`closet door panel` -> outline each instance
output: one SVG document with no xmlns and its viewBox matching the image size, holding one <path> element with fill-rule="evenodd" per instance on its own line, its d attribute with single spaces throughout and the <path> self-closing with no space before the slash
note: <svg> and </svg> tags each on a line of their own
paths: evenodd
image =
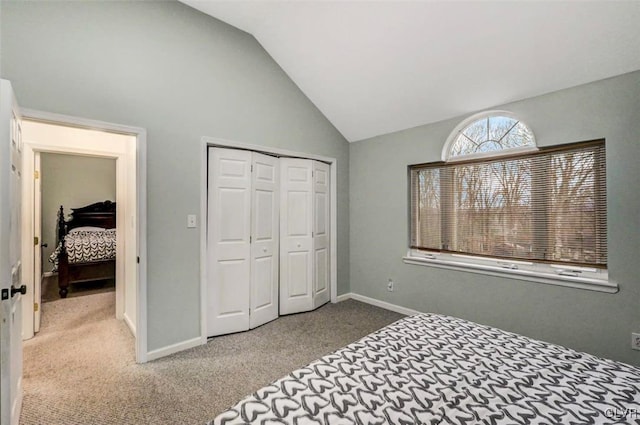
<svg viewBox="0 0 640 425">
<path fill-rule="evenodd" d="M 217 148 L 210 148 L 208 174 L 207 253 L 208 259 L 207 310 L 207 335 L 212 336 L 241 331 L 249 329 L 249 310 L 251 266 L 250 262 L 251 210 L 251 152 Z"/>
<path fill-rule="evenodd" d="M 252 275 L 252 283 L 251 304 L 252 318 L 255 318 L 255 313 L 263 310 L 272 306 L 276 307 L 276 313 L 275 317 L 271 317 L 271 321 L 277 317 L 277 295 L 275 298 L 273 292 L 273 278 L 275 269 L 272 256 L 256 258 L 253 262 Z M 251 327 L 260 326 L 252 321 Z"/>
<path fill-rule="evenodd" d="M 315 295 L 322 294 L 328 290 L 328 250 L 323 248 L 315 249 L 314 269 L 315 273 L 314 277 L 315 289 Z M 327 302 L 327 300 L 323 302 Z"/>
<path fill-rule="evenodd" d="M 308 238 L 311 234 L 311 223 L 309 220 L 311 194 L 310 191 L 289 190 L 287 194 L 287 200 L 286 204 L 287 212 L 287 223 L 286 221 L 287 237 L 293 238 L 297 237 L 302 238 Z"/>
<path fill-rule="evenodd" d="M 250 328 L 254 328 L 277 318 L 279 310 L 278 294 L 279 288 L 279 213 L 280 200 L 279 195 L 279 162 L 278 158 L 256 153 L 252 153 L 253 170 L 252 175 L 252 224 L 251 265 Z"/>
<path fill-rule="evenodd" d="M 246 260 L 220 260 L 217 265 L 217 270 L 215 276 L 217 284 L 214 293 L 217 300 L 218 312 L 217 316 L 220 318 L 236 318 L 245 314 L 246 306 L 246 301 L 236 295 L 238 293 L 237 283 L 246 279 L 246 274 L 247 264 Z"/>
<path fill-rule="evenodd" d="M 314 254 L 313 299 L 313 309 L 328 302 L 330 298 L 329 270 L 330 226 L 330 208 L 329 183 L 330 169 L 329 165 L 315 160 L 313 163 L 313 250 Z"/>
<path fill-rule="evenodd" d="M 287 287 L 288 293 L 290 299 L 305 297 L 309 296 L 309 287 L 307 275 L 312 266 L 309 256 L 309 252 L 305 251 L 292 251 L 288 253 L 287 261 L 288 259 L 287 277 L 288 283 Z"/>
<path fill-rule="evenodd" d="M 313 256 L 312 252 L 313 240 L 312 234 L 313 222 L 313 182 L 312 178 L 313 162 L 309 160 L 286 158 L 280 158 L 281 180 L 281 198 L 280 221 L 281 234 L 280 253 L 280 314 L 288 314 L 312 310 L 313 306 Z"/>
</svg>

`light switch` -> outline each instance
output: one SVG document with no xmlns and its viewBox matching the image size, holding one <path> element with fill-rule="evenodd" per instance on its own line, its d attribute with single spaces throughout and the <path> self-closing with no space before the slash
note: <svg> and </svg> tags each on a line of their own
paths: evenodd
<svg viewBox="0 0 640 425">
<path fill-rule="evenodd" d="M 196 220 L 196 216 L 195 214 L 191 214 L 187 216 L 187 228 L 195 228 L 197 227 Z"/>
</svg>

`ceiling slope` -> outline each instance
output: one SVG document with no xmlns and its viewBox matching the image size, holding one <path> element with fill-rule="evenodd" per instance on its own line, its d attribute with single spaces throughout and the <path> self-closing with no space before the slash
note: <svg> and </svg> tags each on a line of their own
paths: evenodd
<svg viewBox="0 0 640 425">
<path fill-rule="evenodd" d="M 499 1 L 214 1 L 181 0 L 186 4 L 252 34 L 298 86 L 349 141 L 355 141 L 465 114 L 493 106 L 538 95 L 640 69 L 640 1 Z"/>
</svg>

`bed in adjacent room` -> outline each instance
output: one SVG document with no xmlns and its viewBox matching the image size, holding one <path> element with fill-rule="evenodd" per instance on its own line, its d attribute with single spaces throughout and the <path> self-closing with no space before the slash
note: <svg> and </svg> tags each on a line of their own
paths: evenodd
<svg viewBox="0 0 640 425">
<path fill-rule="evenodd" d="M 467 424 L 480 423 L 503 424 L 533 424 L 640 423 L 640 369 L 635 367 L 456 318 L 433 314 L 418 314 L 400 320 L 308 365 L 257 391 L 217 417 L 207 424 L 239 424 L 244 423 L 277 424 Z"/>
<path fill-rule="evenodd" d="M 73 283 L 115 279 L 116 238 L 116 203 L 108 201 L 99 202 L 79 208 L 72 208 L 71 218 L 66 221 L 63 205 L 58 212 L 58 245 L 48 260 L 55 265 L 53 270 L 58 272 L 59 295 L 63 298 L 67 297 L 69 285 Z"/>
</svg>

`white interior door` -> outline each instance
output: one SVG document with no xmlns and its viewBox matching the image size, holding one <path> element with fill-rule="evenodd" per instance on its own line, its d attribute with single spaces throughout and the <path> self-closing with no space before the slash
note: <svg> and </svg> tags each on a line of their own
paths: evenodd
<svg viewBox="0 0 640 425">
<path fill-rule="evenodd" d="M 313 308 L 316 308 L 328 302 L 330 298 L 330 198 L 329 187 L 330 169 L 329 165 L 318 161 L 313 161 L 313 210 L 314 214 L 313 221 L 313 243 L 314 263 L 313 267 L 314 271 L 313 280 Z"/>
<path fill-rule="evenodd" d="M 253 152 L 252 168 L 252 214 L 251 267 L 250 318 L 250 328 L 254 328 L 277 318 L 279 313 L 278 307 L 279 279 L 279 208 L 280 204 L 279 193 L 279 162 L 278 158 Z"/>
<path fill-rule="evenodd" d="M 251 217 L 251 172 L 252 154 L 248 151 L 218 148 L 210 148 L 208 162 L 208 204 L 207 253 L 208 257 L 207 314 L 207 335 L 211 336 L 248 330 L 249 326 L 251 252 L 250 247 Z"/>
<path fill-rule="evenodd" d="M 41 215 L 42 211 L 41 200 L 41 181 L 42 177 L 41 170 L 41 159 L 40 152 L 34 152 L 34 220 L 33 224 L 34 228 L 34 233 L 38 239 L 38 242 L 34 244 L 34 281 L 33 290 L 34 314 L 33 331 L 39 333 L 41 321 L 41 300 L 42 278 L 42 250 L 43 246 L 42 233 L 42 222 Z"/>
<path fill-rule="evenodd" d="M 313 183 L 312 179 L 313 161 L 309 160 L 288 158 L 280 158 L 281 172 L 281 197 L 280 220 L 280 314 L 288 314 L 313 310 L 313 256 L 312 249 Z"/>
<path fill-rule="evenodd" d="M 20 113 L 14 98 L 10 82 L 1 79 L 0 84 L 0 285 L 1 292 L 0 325 L 0 424 L 18 424 L 20 414 L 22 395 L 22 297 L 19 288 L 26 289 L 22 285 L 21 272 L 21 190 L 22 146 Z"/>
</svg>

